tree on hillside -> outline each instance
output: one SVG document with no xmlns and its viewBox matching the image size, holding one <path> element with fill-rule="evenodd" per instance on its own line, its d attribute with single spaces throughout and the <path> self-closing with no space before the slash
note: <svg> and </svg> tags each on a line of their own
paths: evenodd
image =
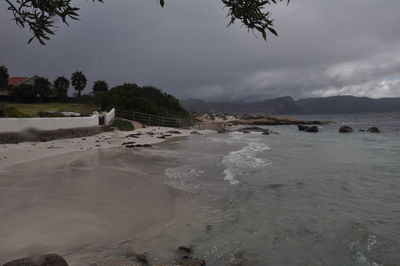
<svg viewBox="0 0 400 266">
<path fill-rule="evenodd" d="M 8 87 L 8 82 L 9 78 L 8 69 L 4 66 L 0 66 L 0 89 L 4 89 Z"/>
<path fill-rule="evenodd" d="M 12 18 L 19 27 L 27 27 L 33 35 L 29 42 L 36 38 L 42 44 L 49 40 L 51 35 L 54 35 L 55 22 L 61 21 L 68 26 L 68 20 L 75 20 L 79 19 L 78 8 L 72 4 L 72 0 L 57 1 L 41 0 L 4 0 L 8 5 L 7 9 L 12 12 Z M 248 31 L 255 31 L 260 33 L 262 37 L 266 40 L 268 31 L 276 35 L 277 34 L 273 27 L 273 19 L 270 18 L 271 13 L 264 8 L 269 5 L 284 1 L 288 3 L 291 0 L 220 0 L 228 10 L 228 16 L 230 19 L 229 25 L 233 24 L 238 19 Z M 165 0 L 159 0 L 160 5 L 164 6 Z M 103 0 L 91 0 L 94 2 L 103 2 Z"/>
<path fill-rule="evenodd" d="M 95 95 L 99 94 L 101 92 L 106 92 L 108 89 L 108 85 L 105 81 L 99 80 L 97 81 L 95 81 L 93 86 L 92 90 Z"/>
<path fill-rule="evenodd" d="M 72 85 L 78 93 L 78 97 L 82 96 L 81 95 L 81 91 L 86 87 L 87 81 L 87 80 L 85 76 L 82 72 L 79 71 L 72 73 L 71 82 Z"/>
<path fill-rule="evenodd" d="M 39 77 L 35 79 L 34 86 L 37 94 L 43 101 L 43 99 L 48 97 L 51 96 L 52 92 L 50 85 L 51 84 L 47 78 L 41 77 Z"/>
<path fill-rule="evenodd" d="M 62 76 L 58 77 L 57 78 L 54 82 L 55 96 L 63 100 L 68 97 L 67 96 L 68 90 L 70 83 L 68 79 Z"/>
</svg>

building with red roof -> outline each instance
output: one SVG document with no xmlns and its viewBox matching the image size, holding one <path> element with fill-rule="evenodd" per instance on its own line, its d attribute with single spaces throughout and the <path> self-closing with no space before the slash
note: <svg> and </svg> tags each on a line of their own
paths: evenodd
<svg viewBox="0 0 400 266">
<path fill-rule="evenodd" d="M 28 85 L 33 85 L 35 84 L 35 80 L 39 77 L 37 76 L 34 76 L 30 77 L 10 77 L 8 81 L 8 87 L 10 88 L 13 86 L 17 86 L 25 84 Z M 8 92 L 7 88 L 2 88 L 4 89 L 0 89 L 0 96 L 5 96 L 9 95 L 9 90 Z"/>
</svg>

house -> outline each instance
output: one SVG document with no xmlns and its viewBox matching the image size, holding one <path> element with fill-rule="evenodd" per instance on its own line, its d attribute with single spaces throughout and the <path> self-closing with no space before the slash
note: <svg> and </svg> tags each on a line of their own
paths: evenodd
<svg viewBox="0 0 400 266">
<path fill-rule="evenodd" d="M 28 77 L 13 77 L 9 78 L 8 83 L 8 87 L 16 86 L 25 84 L 28 85 L 33 85 L 35 84 L 35 80 L 39 77 L 35 75 L 36 76 Z M 3 88 L 4 89 L 0 89 L 0 96 L 7 96 L 9 95 L 9 91 L 8 90 Z"/>
</svg>

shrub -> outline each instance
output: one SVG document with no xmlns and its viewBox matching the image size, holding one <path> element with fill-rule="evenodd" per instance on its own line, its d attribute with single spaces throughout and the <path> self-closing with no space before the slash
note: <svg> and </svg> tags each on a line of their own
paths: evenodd
<svg viewBox="0 0 400 266">
<path fill-rule="evenodd" d="M 24 118 L 29 117 L 29 115 L 19 110 L 17 107 L 13 106 L 0 106 L 0 117 L 17 118 Z"/>
<path fill-rule="evenodd" d="M 115 119 L 112 125 L 110 126 L 117 128 L 121 131 L 130 131 L 134 130 L 134 127 L 131 122 L 124 120 L 119 119 Z"/>
</svg>

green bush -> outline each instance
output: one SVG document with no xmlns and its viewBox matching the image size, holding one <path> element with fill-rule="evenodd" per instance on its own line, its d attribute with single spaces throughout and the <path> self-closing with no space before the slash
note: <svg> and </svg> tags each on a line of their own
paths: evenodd
<svg viewBox="0 0 400 266">
<path fill-rule="evenodd" d="M 116 128 L 121 131 L 130 131 L 134 130 L 134 127 L 131 122 L 124 120 L 116 119 L 111 126 Z"/>
<path fill-rule="evenodd" d="M 17 107 L 13 106 L 0 106 L 0 117 L 15 118 L 24 118 L 29 117 L 29 115 L 19 110 Z"/>
</svg>

